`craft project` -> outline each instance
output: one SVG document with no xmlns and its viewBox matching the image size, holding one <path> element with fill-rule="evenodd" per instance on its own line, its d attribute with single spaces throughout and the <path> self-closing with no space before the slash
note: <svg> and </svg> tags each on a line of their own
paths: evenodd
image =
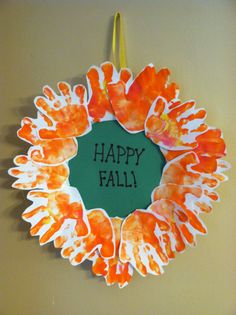
<svg viewBox="0 0 236 315">
<path fill-rule="evenodd" d="M 48 86 L 43 87 L 43 96 L 36 97 L 34 101 L 37 111 L 37 118 L 24 118 L 18 131 L 18 136 L 31 145 L 26 155 L 17 156 L 14 160 L 16 167 L 10 169 L 9 174 L 17 178 L 13 185 L 14 188 L 29 190 L 27 197 L 32 203 L 22 214 L 23 219 L 31 224 L 30 232 L 31 236 L 38 236 L 40 245 L 52 242 L 56 248 L 60 248 L 62 257 L 68 259 L 72 265 L 78 265 L 87 260 L 91 261 L 92 270 L 95 275 L 104 277 L 108 286 L 117 283 L 122 288 L 130 282 L 134 268 L 142 277 L 148 274 L 160 275 L 167 264 L 174 259 L 177 252 L 183 252 L 187 247 L 196 245 L 196 236 L 207 234 L 207 229 L 199 215 L 211 212 L 213 202 L 220 200 L 215 188 L 228 178 L 223 174 L 230 166 L 223 158 L 227 152 L 221 131 L 205 124 L 206 112 L 203 108 L 197 109 L 194 101 L 181 101 L 179 97 L 179 86 L 175 83 L 169 83 L 170 71 L 165 68 L 157 71 L 152 63 L 148 65 L 134 78 L 130 69 L 122 67 L 119 72 L 111 62 L 105 62 L 100 67 L 92 66 L 86 74 L 88 87 L 79 84 L 72 87 L 66 82 L 58 82 L 58 93 Z"/>
</svg>

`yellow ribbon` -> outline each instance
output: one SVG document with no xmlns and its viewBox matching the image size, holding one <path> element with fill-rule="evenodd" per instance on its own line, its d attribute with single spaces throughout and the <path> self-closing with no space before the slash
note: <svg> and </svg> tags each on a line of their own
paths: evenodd
<svg viewBox="0 0 236 315">
<path fill-rule="evenodd" d="M 125 44 L 124 35 L 123 20 L 120 12 L 116 12 L 114 16 L 113 30 L 112 43 L 112 54 L 113 62 L 116 68 L 125 68 L 127 67 L 126 58 Z M 119 32 L 119 57 L 119 61 L 117 61 L 117 57 L 118 53 L 117 48 L 117 39 L 118 35 L 116 34 Z M 118 22 L 119 24 L 119 31 L 118 30 Z"/>
</svg>

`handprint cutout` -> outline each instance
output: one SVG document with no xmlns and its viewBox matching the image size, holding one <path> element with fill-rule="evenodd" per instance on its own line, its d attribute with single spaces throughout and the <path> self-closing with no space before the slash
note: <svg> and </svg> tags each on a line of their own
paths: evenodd
<svg viewBox="0 0 236 315">
<path fill-rule="evenodd" d="M 91 125 L 88 114 L 87 107 L 87 93 L 85 87 L 82 85 L 76 85 L 72 90 L 69 84 L 65 82 L 58 82 L 58 89 L 62 95 L 58 96 L 49 86 L 44 86 L 43 90 L 45 97 L 39 96 L 35 98 L 35 105 L 39 111 L 43 113 L 50 121 L 50 125 L 46 128 L 41 128 L 39 131 L 39 135 L 41 139 L 60 139 L 65 138 L 78 137 L 87 134 L 91 129 Z"/>
<path fill-rule="evenodd" d="M 89 99 L 88 106 L 89 114 L 92 118 L 94 122 L 99 122 L 103 121 L 112 120 L 115 118 L 113 109 L 111 105 L 110 99 L 107 88 L 109 83 L 114 82 L 120 80 L 125 83 L 126 83 L 132 79 L 132 72 L 128 69 L 121 69 L 119 73 L 115 68 L 113 64 L 109 62 L 105 62 L 99 67 L 93 66 L 88 70 L 87 75 L 87 79 L 89 94 Z"/>
<path fill-rule="evenodd" d="M 150 108 L 155 99 L 159 96 L 165 97 L 169 101 L 177 98 L 179 92 L 178 87 L 175 83 L 168 84 L 167 82 L 170 73 L 168 69 L 162 69 L 157 73 L 152 63 L 144 68 L 136 78 L 132 81 L 129 80 L 127 84 L 124 82 L 120 81 L 108 85 L 108 91 L 110 99 L 116 118 L 123 128 L 130 133 L 136 133 L 144 130 L 144 124 Z"/>
<path fill-rule="evenodd" d="M 72 265 L 77 265 L 81 263 L 91 255 L 94 251 L 98 250 L 101 257 L 106 258 L 113 258 L 115 254 L 115 247 L 114 232 L 113 227 L 111 221 L 109 217 L 105 211 L 101 209 L 95 209 L 87 211 L 87 215 L 90 229 L 90 233 L 88 236 L 79 238 L 77 236 L 73 237 L 67 242 L 63 244 L 62 253 L 63 258 L 69 258 Z"/>
<path fill-rule="evenodd" d="M 92 255 L 88 258 L 93 261 L 92 269 L 95 275 L 104 276 L 106 281 L 107 285 L 113 285 L 114 283 L 118 283 L 119 287 L 122 288 L 128 284 L 133 274 L 133 268 L 130 263 L 122 263 L 119 258 L 119 253 L 121 225 L 124 220 L 118 217 L 113 217 L 115 218 L 111 218 L 115 234 L 115 243 L 116 249 L 114 258 L 106 259 L 102 258 L 97 251 Z"/>
<path fill-rule="evenodd" d="M 48 165 L 58 165 L 70 159 L 76 155 L 77 151 L 77 140 L 74 138 L 56 139 L 46 140 L 42 140 L 39 135 L 39 131 L 42 126 L 50 126 L 47 117 L 39 113 L 37 119 L 28 118 L 24 118 L 21 123 L 21 127 L 18 131 L 18 136 L 25 141 L 33 145 L 28 152 L 30 159 L 37 163 Z"/>
<path fill-rule="evenodd" d="M 45 191 L 30 191 L 27 198 L 34 203 L 26 209 L 22 215 L 23 219 L 31 224 L 30 234 L 33 236 L 38 234 L 40 245 L 56 240 L 56 238 L 60 236 L 63 230 L 69 229 L 71 234 L 76 234 L 76 236 L 86 236 L 89 232 L 89 226 L 84 206 L 78 191 L 74 188 L 69 187 L 62 190 L 53 192 Z"/>
<path fill-rule="evenodd" d="M 204 124 L 204 120 L 206 116 L 206 111 L 202 109 L 195 110 L 195 101 L 190 101 L 182 104 L 178 101 L 168 103 L 163 97 L 158 97 L 153 103 L 148 114 L 145 124 L 145 135 L 149 138 L 156 144 L 157 144 L 162 148 L 169 150 L 177 150 L 192 149 L 197 146 L 197 142 L 196 137 L 207 130 L 207 125 Z"/>
<path fill-rule="evenodd" d="M 120 255 L 120 260 L 125 263 L 127 262 L 131 263 L 136 270 L 143 276 L 147 275 L 149 273 L 157 275 L 163 272 L 162 266 L 168 264 L 168 258 L 163 247 L 160 236 L 169 230 L 169 226 L 167 222 L 158 218 L 158 216 L 151 212 L 142 210 L 136 210 L 125 219 L 122 225 L 121 232 Z"/>
<path fill-rule="evenodd" d="M 42 188 L 50 190 L 58 189 L 62 187 L 67 180 L 69 176 L 69 169 L 67 165 L 63 164 L 55 166 L 48 166 L 40 165 L 33 162 L 35 161 L 30 160 L 28 156 L 24 155 L 20 155 L 15 157 L 14 162 L 17 166 L 8 170 L 10 175 L 19 178 L 13 183 L 12 187 L 20 189 L 29 189 Z"/>
</svg>

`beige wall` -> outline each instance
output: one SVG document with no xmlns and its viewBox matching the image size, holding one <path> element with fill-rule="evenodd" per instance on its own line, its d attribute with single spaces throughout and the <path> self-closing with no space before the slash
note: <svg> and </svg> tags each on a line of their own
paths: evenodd
<svg viewBox="0 0 236 315">
<path fill-rule="evenodd" d="M 224 0 L 182 0 L 176 1 L 172 0 L 128 0 L 74 0 L 8 1 L 0 0 L 0 81 L 1 158 L 2 162 L 0 228 L 1 251 L 0 272 L 0 315 L 76 315 L 107 315 L 236 315 L 236 245 L 235 170 L 229 172 L 230 180 L 218 190 L 223 201 L 215 206 L 213 214 L 204 218 L 209 230 L 208 237 L 199 237 L 197 248 L 187 251 L 168 266 L 163 276 L 142 278 L 136 274 L 129 286 L 122 290 L 115 287 L 107 287 L 102 279 L 92 277 L 88 267 L 76 268 L 70 266 L 68 261 L 61 259 L 51 246 L 40 247 L 37 239 L 30 238 L 28 232 L 29 225 L 21 221 L 20 215 L 28 203 L 24 201 L 25 194 L 8 188 L 12 182 L 6 174 L 6 169 L 12 165 L 12 158 L 18 153 L 25 151 L 26 147 L 23 143 L 17 140 L 15 134 L 21 118 L 25 115 L 34 115 L 35 111 L 32 104 L 33 97 L 41 93 L 41 88 L 46 82 L 54 87 L 58 80 L 66 80 L 71 83 L 75 83 L 83 76 L 90 65 L 94 64 L 98 65 L 108 58 L 111 35 L 111 18 L 115 10 L 119 9 L 124 13 L 129 66 L 135 73 L 152 61 L 158 67 L 168 66 L 172 71 L 172 78 L 180 84 L 182 100 L 193 98 L 208 110 L 208 122 L 223 129 L 228 146 L 228 160 L 235 165 L 236 147 L 235 142 L 236 120 L 236 1 Z"/>
</svg>

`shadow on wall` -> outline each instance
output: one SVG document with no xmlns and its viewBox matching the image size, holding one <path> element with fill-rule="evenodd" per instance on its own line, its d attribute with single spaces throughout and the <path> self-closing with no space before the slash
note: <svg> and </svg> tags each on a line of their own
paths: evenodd
<svg viewBox="0 0 236 315">
<path fill-rule="evenodd" d="M 27 191 L 20 191 L 16 190 L 11 187 L 15 179 L 8 175 L 8 169 L 14 166 L 13 160 L 16 155 L 22 154 L 26 154 L 30 145 L 17 137 L 17 131 L 20 127 L 20 120 L 18 125 L 6 125 L 0 130 L 2 143 L 6 143 L 13 146 L 12 154 L 9 158 L 0 160 L 0 173 L 1 181 L 0 186 L 2 190 L 8 190 L 10 198 L 16 201 L 14 205 L 4 210 L 4 215 L 11 218 L 12 222 L 11 229 L 19 232 L 19 239 L 22 240 L 26 239 L 29 241 L 34 241 L 38 246 L 38 241 L 37 237 L 32 238 L 29 233 L 29 224 L 21 219 L 21 215 L 23 212 L 31 203 L 26 197 L 27 195 Z M 33 103 L 33 101 L 36 95 L 33 95 L 25 99 L 20 100 L 20 105 L 16 108 L 20 117 L 30 117 L 35 118 L 37 113 Z M 111 60 L 111 52 L 113 25 L 114 16 L 112 15 L 109 21 L 107 36 L 107 44 L 104 53 L 106 60 Z M 61 258 L 60 251 L 54 248 L 53 243 L 45 244 L 41 249 L 41 251 L 48 254 L 53 258 Z M 73 86 L 77 84 L 83 84 L 87 87 L 86 75 L 85 74 L 65 80 Z M 94 278 L 91 272 L 86 271 L 91 270 L 91 262 L 86 260 L 80 267 L 87 272 L 88 278 Z M 105 281 L 101 278 L 95 277 L 100 281 Z M 56 86 L 52 88 L 56 90 Z"/>
<path fill-rule="evenodd" d="M 11 187 L 15 179 L 8 174 L 8 169 L 14 166 L 13 160 L 16 155 L 22 154 L 26 154 L 30 146 L 28 143 L 23 141 L 17 137 L 17 131 L 20 127 L 20 120 L 18 125 L 6 125 L 1 128 L 1 144 L 6 143 L 13 146 L 12 154 L 9 158 L 0 160 L 1 180 L 0 186 L 1 190 L 7 190 L 11 199 L 16 201 L 13 205 L 3 210 L 3 215 L 11 219 L 11 231 L 18 231 L 19 240 L 24 240 L 33 241 L 42 253 L 49 255 L 53 259 L 61 259 L 60 251 L 54 247 L 52 242 L 41 247 L 39 246 L 38 237 L 31 237 L 29 231 L 29 223 L 25 222 L 21 217 L 21 215 L 26 208 L 32 203 L 26 198 L 28 191 L 14 189 Z M 19 116 L 24 117 L 36 117 L 36 110 L 33 104 L 33 100 L 35 96 L 33 96 L 21 101 L 24 105 L 18 106 Z M 93 274 L 86 271 L 91 270 L 91 262 L 87 261 L 76 270 L 83 269 L 87 274 L 89 278 L 94 278 Z M 85 84 L 85 77 L 69 80 L 72 82 Z M 72 267 L 67 261 L 69 268 Z"/>
</svg>

